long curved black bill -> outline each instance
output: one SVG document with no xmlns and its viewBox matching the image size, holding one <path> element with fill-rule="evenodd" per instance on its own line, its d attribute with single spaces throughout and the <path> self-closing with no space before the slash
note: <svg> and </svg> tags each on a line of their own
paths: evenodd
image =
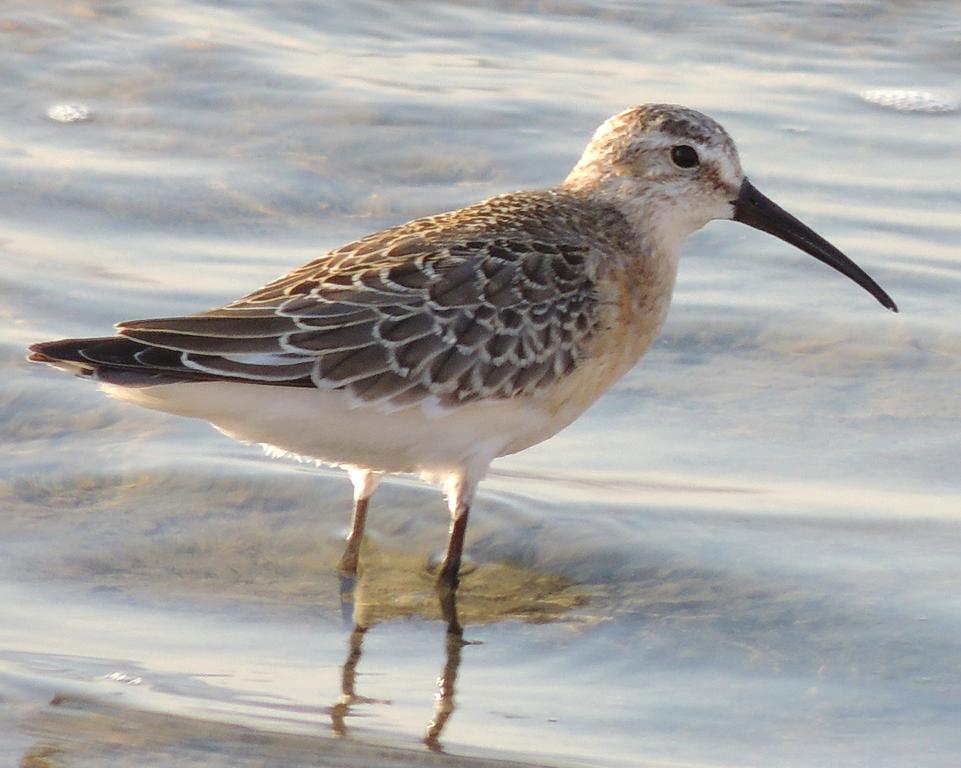
<svg viewBox="0 0 961 768">
<path fill-rule="evenodd" d="M 732 202 L 734 209 L 734 220 L 773 235 L 795 246 L 848 277 L 874 296 L 883 306 L 893 311 L 898 312 L 896 304 L 872 278 L 840 251 L 800 221 L 758 191 L 746 178 L 742 183 L 737 199 Z"/>
</svg>

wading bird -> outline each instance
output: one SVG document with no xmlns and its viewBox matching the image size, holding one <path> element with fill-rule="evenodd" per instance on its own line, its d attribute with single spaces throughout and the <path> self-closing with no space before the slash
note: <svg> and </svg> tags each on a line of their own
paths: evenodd
<svg viewBox="0 0 961 768">
<path fill-rule="evenodd" d="M 537 444 L 565 428 L 632 367 L 652 344 L 667 315 L 683 240 L 713 219 L 732 219 L 779 237 L 851 278 L 894 312 L 895 303 L 866 273 L 832 245 L 756 190 L 742 172 L 737 150 L 725 130 L 706 115 L 680 106 L 653 104 L 628 109 L 602 124 L 569 176 L 554 188 L 505 194 L 461 209 L 419 219 L 372 234 L 328 253 L 234 302 L 191 316 L 121 322 L 116 336 L 33 344 L 30 358 L 95 379 L 111 395 L 149 408 L 207 420 L 230 436 L 346 468 L 354 485 L 353 522 L 340 568 L 354 574 L 370 497 L 383 473 L 415 473 L 442 484 L 451 514 L 449 540 L 438 581 L 452 592 L 456 588 L 471 501 L 492 460 Z"/>
</svg>

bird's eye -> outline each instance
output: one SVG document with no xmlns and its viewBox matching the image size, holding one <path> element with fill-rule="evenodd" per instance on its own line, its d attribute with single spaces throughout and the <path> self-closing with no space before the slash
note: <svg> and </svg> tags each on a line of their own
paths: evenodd
<svg viewBox="0 0 961 768">
<path fill-rule="evenodd" d="M 688 145 L 678 145 L 671 148 L 671 156 L 672 160 L 678 167 L 685 168 L 692 168 L 699 165 L 699 158 L 695 149 Z"/>
</svg>

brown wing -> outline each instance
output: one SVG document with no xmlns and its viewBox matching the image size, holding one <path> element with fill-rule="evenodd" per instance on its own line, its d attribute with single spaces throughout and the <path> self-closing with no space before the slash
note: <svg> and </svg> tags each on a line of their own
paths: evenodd
<svg viewBox="0 0 961 768">
<path fill-rule="evenodd" d="M 434 398 L 445 406 L 481 398 L 510 398 L 545 386 L 572 369 L 585 354 L 586 344 L 598 321 L 598 302 L 587 266 L 588 248 L 567 231 L 559 234 L 523 223 L 506 226 L 489 212 L 496 199 L 452 214 L 411 222 L 344 246 L 229 305 L 193 316 L 123 322 L 117 328 L 132 349 L 98 347 L 97 356 L 108 366 L 124 367 L 118 358 L 129 357 L 130 366 L 141 370 L 155 357 L 166 376 L 181 371 L 184 378 L 241 380 L 256 383 L 348 390 L 360 400 L 401 405 Z"/>
</svg>

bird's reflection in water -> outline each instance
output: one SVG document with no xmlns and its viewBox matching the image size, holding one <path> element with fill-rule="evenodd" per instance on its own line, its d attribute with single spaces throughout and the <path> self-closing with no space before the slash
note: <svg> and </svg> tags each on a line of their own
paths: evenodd
<svg viewBox="0 0 961 768">
<path fill-rule="evenodd" d="M 360 703 L 379 703 L 377 700 L 355 694 L 355 681 L 357 665 L 361 657 L 363 639 L 367 630 L 366 626 L 355 625 L 350 635 L 348 656 L 342 668 L 341 687 L 341 695 L 338 701 L 331 707 L 330 714 L 334 733 L 340 736 L 344 736 L 348 733 L 345 720 L 352 705 Z M 389 703 L 388 700 L 381 703 Z"/>
<path fill-rule="evenodd" d="M 438 600 L 445 625 L 445 660 L 443 669 L 437 681 L 438 689 L 435 699 L 434 715 L 428 725 L 423 741 L 428 748 L 434 751 L 442 751 L 440 737 L 455 708 L 455 684 L 462 657 L 463 646 L 471 644 L 463 639 L 463 630 L 458 616 L 456 591 L 438 586 Z M 350 615 L 351 631 L 348 644 L 348 654 L 342 669 L 340 698 L 331 708 L 332 731 L 341 737 L 347 735 L 346 718 L 354 704 L 390 704 L 389 700 L 377 699 L 359 695 L 356 691 L 357 668 L 363 654 L 363 641 L 369 629 L 359 603 L 354 600 L 354 592 L 357 586 L 355 577 L 341 575 L 342 605 Z"/>
<path fill-rule="evenodd" d="M 436 619 L 438 605 L 445 630 L 443 636 L 444 662 L 438 679 L 433 713 L 422 741 L 432 751 L 442 751 L 441 737 L 455 710 L 455 688 L 464 648 L 474 643 L 465 639 L 456 590 L 438 586 L 435 598 L 431 602 L 411 600 L 412 596 L 424 594 L 424 574 L 405 561 L 391 564 L 391 568 L 384 568 L 385 558 L 374 558 L 369 571 L 362 568 L 357 576 L 340 574 L 341 605 L 345 625 L 351 627 L 347 656 L 342 669 L 340 698 L 331 708 L 332 731 L 337 735 L 346 736 L 348 732 L 347 720 L 355 704 L 390 704 L 389 700 L 372 698 L 359 694 L 356 689 L 357 672 L 362 658 L 364 639 L 375 625 L 393 618 L 416 616 Z M 471 583 L 466 593 L 461 589 L 461 598 L 469 605 L 468 622 L 472 624 L 490 623 L 498 620 L 524 618 L 534 621 L 548 621 L 561 618 L 586 601 L 585 593 L 568 580 L 502 564 L 492 564 L 480 568 L 470 577 Z M 415 574 L 414 579 L 404 584 L 397 583 Z"/>
<path fill-rule="evenodd" d="M 438 691 L 436 698 L 434 716 L 428 725 L 424 742 L 432 751 L 442 751 L 442 746 L 439 739 L 445 727 L 455 708 L 454 701 L 455 682 L 461 661 L 462 646 L 468 644 L 460 638 L 448 633 L 446 637 L 447 651 L 446 660 L 442 674 L 438 679 Z"/>
</svg>

